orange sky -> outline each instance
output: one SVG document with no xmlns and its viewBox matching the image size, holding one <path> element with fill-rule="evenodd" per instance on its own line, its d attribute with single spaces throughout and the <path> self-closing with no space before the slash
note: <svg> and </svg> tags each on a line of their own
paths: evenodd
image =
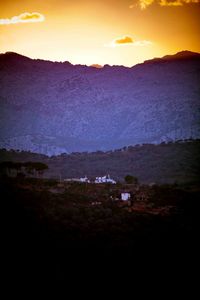
<svg viewBox="0 0 200 300">
<path fill-rule="evenodd" d="M 200 32 L 200 22 L 198 21 L 200 14 L 200 0 L 132 0 L 98 0 L 100 1 L 90 0 L 0 0 L 0 52 L 13 51 L 34 58 L 39 58 L 57 61 L 69 61 L 74 64 L 110 64 L 131 66 L 135 64 L 154 57 L 159 57 L 168 54 L 172 54 L 182 50 L 188 50 L 200 52 L 200 44 L 199 40 Z"/>
</svg>

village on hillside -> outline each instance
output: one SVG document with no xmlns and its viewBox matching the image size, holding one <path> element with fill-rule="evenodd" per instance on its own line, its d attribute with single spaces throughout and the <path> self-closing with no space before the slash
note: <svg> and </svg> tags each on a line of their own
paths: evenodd
<svg viewBox="0 0 200 300">
<path fill-rule="evenodd" d="M 137 177 L 130 175 L 126 175 L 123 181 L 117 181 L 109 175 L 99 176 L 89 178 L 85 175 L 84 177 L 64 178 L 51 179 L 43 177 L 43 173 L 49 168 L 46 164 L 39 162 L 26 162 L 24 163 L 4 161 L 0 165 L 1 176 L 3 180 L 10 180 L 18 186 L 30 191 L 43 192 L 47 192 L 58 197 L 62 197 L 67 207 L 73 203 L 73 206 L 90 207 L 100 206 L 102 207 L 112 205 L 112 206 L 127 210 L 129 212 L 135 212 L 151 214 L 167 214 L 173 210 L 176 203 L 177 193 L 181 193 L 177 185 L 159 185 L 154 183 L 146 184 L 139 183 Z M 70 202 L 67 200 L 70 196 Z"/>
<path fill-rule="evenodd" d="M 44 178 L 42 173 L 49 167 L 43 163 L 33 162 L 21 163 L 7 162 L 3 162 L 0 164 L 1 174 L 2 178 L 9 178 L 14 181 L 25 189 L 33 190 L 41 192 L 42 191 L 47 191 L 55 195 L 62 195 L 67 198 L 70 194 L 78 206 L 90 207 L 110 205 L 109 202 L 113 205 L 131 212 L 137 212 L 154 214 L 167 213 L 171 210 L 172 206 L 170 205 L 164 205 L 160 204 L 155 206 L 152 201 L 155 197 L 156 189 L 156 185 L 153 183 L 146 185 L 140 184 L 135 176 L 130 175 L 126 175 L 123 182 L 117 181 L 109 176 L 111 175 L 97 176 L 93 178 L 89 178 L 85 175 L 84 177 L 66 178 L 57 180 Z M 76 199 L 80 199 L 79 203 L 77 204 Z"/>
<path fill-rule="evenodd" d="M 88 204 L 91 206 L 103 206 L 107 203 L 110 202 L 117 206 L 117 207 L 122 208 L 130 212 L 146 213 L 155 215 L 160 214 L 168 214 L 171 209 L 173 209 L 173 205 L 169 205 L 161 206 L 157 205 L 155 206 L 152 202 L 152 198 L 154 197 L 155 189 L 156 185 L 153 183 L 146 185 L 139 184 L 136 177 L 129 175 L 125 176 L 125 183 L 117 182 L 113 179 L 112 179 L 109 174 L 101 177 L 97 177 L 93 180 L 88 178 L 87 176 L 78 178 L 68 178 L 63 180 L 62 182 L 58 183 L 58 187 L 66 189 L 64 190 L 69 190 L 73 189 L 73 185 L 76 189 L 79 184 L 81 190 L 81 184 L 86 184 L 82 186 L 84 193 L 96 197 L 95 201 L 92 201 Z"/>
<path fill-rule="evenodd" d="M 109 174 L 108 175 L 96 177 L 95 180 L 89 180 L 87 176 L 79 178 L 71 178 L 65 179 L 62 181 L 66 183 L 69 182 L 88 183 L 101 184 L 107 184 L 105 183 L 112 184 L 117 184 L 117 182 L 113 179 L 111 178 Z M 120 193 L 120 197 L 116 198 L 116 197 L 114 198 L 111 194 L 110 198 L 113 200 L 117 200 L 128 201 L 130 202 L 132 197 L 131 196 L 131 192 L 127 191 L 123 191 Z M 95 202 L 92 202 L 92 205 L 99 205 L 102 203 L 98 201 Z"/>
<path fill-rule="evenodd" d="M 88 179 L 88 178 L 85 174 L 85 177 L 77 178 L 72 178 L 64 179 L 64 182 L 75 182 L 92 183 L 97 183 L 95 184 L 105 183 L 116 184 L 116 181 L 114 179 L 110 178 L 110 175 L 109 174 L 101 177 L 96 177 L 94 181 Z"/>
</svg>

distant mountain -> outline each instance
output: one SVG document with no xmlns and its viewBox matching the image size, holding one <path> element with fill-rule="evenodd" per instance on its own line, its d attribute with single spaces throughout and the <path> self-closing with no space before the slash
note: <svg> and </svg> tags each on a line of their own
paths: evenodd
<svg viewBox="0 0 200 300">
<path fill-rule="evenodd" d="M 182 51 L 177 53 L 174 55 L 167 55 L 161 58 L 156 58 L 149 60 L 148 60 L 143 63 L 166 62 L 174 61 L 185 60 L 183 61 L 190 60 L 199 60 L 200 58 L 200 54 L 198 53 L 193 52 L 189 51 L 185 50 L 187 51 Z"/>
<path fill-rule="evenodd" d="M 123 66 L 112 66 L 106 65 L 102 68 L 74 65 L 68 62 L 54 62 L 42 60 L 36 60 L 11 52 L 0 54 L 0 148 L 28 150 L 49 155 L 58 154 L 63 152 L 105 150 L 118 148 L 129 145 L 148 143 L 159 143 L 163 141 L 174 141 L 179 139 L 200 138 L 200 99 L 199 95 L 200 63 L 200 54 L 187 51 L 183 51 L 173 55 L 169 55 L 144 62 L 131 68 L 127 68 Z"/>
</svg>

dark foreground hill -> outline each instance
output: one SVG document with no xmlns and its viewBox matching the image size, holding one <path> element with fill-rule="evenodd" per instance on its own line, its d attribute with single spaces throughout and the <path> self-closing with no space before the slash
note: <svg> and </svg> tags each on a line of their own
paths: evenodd
<svg viewBox="0 0 200 300">
<path fill-rule="evenodd" d="M 52 192 L 52 181 L 48 180 L 24 178 L 4 178 L 0 183 L 3 237 L 1 235 L 2 255 L 5 266 L 2 270 L 9 283 L 18 283 L 20 287 L 28 284 L 32 284 L 34 292 L 39 280 L 44 287 L 44 282 L 48 282 L 48 291 L 50 282 L 54 287 L 56 282 L 64 284 L 65 290 L 69 283 L 69 278 L 76 283 L 78 279 L 82 282 L 84 277 L 90 284 L 92 279 L 96 282 L 98 276 L 108 281 L 110 286 L 110 276 L 119 278 L 119 273 L 127 272 L 127 267 L 130 271 L 129 275 L 131 283 L 139 281 L 143 285 L 152 275 L 155 282 L 155 277 L 167 272 L 167 285 L 174 275 L 177 287 L 177 278 L 185 278 L 188 267 L 193 270 L 189 272 L 190 279 L 198 260 L 199 196 L 199 188 L 194 186 L 189 188 L 184 187 L 180 188 L 174 185 L 169 186 L 139 187 L 141 191 L 150 192 L 151 196 L 147 201 L 146 207 L 133 197 L 132 209 L 128 206 L 119 206 L 117 201 L 112 201 L 108 195 L 113 193 L 113 186 L 104 186 L 72 184 L 60 193 Z M 99 201 L 100 205 L 92 205 L 95 198 Z M 100 187 L 102 192 L 97 193 Z M 138 210 L 138 206 L 143 209 Z"/>
<path fill-rule="evenodd" d="M 44 155 L 27 152 L 20 152 L 0 150 L 0 161 L 13 161 L 18 162 L 39 161 L 48 165 L 49 169 L 45 172 L 44 177 L 59 179 L 79 177 L 84 177 L 86 174 L 90 179 L 108 174 L 116 180 L 123 181 L 125 176 L 128 174 L 138 177 L 139 181 L 143 183 L 180 183 L 199 182 L 200 176 L 200 140 L 192 140 L 190 141 L 171 143 L 156 145 L 148 144 L 140 146 L 129 146 L 118 150 L 105 152 L 100 151 L 91 153 L 80 153 L 64 154 L 57 156 L 48 157 Z"/>
<path fill-rule="evenodd" d="M 200 138 L 199 123 L 200 115 L 199 96 L 200 54 L 184 51 L 172 56 L 166 56 L 162 58 L 150 60 L 130 68 L 106 65 L 102 68 L 97 68 L 78 65 L 73 65 L 68 62 L 60 63 L 38 60 L 33 60 L 15 53 L 0 54 L 0 148 L 25 150 L 49 155 L 58 154 L 63 152 L 107 150 L 120 148 L 124 146 L 147 143 L 159 143 L 163 141 L 174 141 L 179 139 Z"/>
</svg>

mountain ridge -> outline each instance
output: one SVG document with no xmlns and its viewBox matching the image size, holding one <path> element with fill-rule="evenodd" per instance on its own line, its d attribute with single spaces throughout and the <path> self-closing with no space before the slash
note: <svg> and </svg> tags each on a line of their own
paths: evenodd
<svg viewBox="0 0 200 300">
<path fill-rule="evenodd" d="M 0 55 L 0 148 L 26 150 L 50 155 L 62 153 L 62 152 L 108 150 L 130 145 L 149 143 L 159 143 L 163 141 L 174 141 L 179 139 L 200 138 L 200 117 L 199 90 L 200 68 L 200 54 L 187 51 L 182 51 L 171 57 L 165 56 L 159 60 L 155 59 L 129 68 L 122 66 L 112 66 L 106 65 L 102 68 L 98 68 L 81 65 L 73 65 L 68 62 L 55 62 L 39 60 L 35 60 L 11 53 Z"/>
<path fill-rule="evenodd" d="M 15 58 L 40 62 L 45 62 L 63 64 L 68 64 L 74 66 L 79 66 L 96 67 L 97 69 L 101 69 L 105 67 L 117 67 L 132 68 L 138 65 L 140 65 L 146 63 L 156 61 L 154 62 L 161 61 L 171 60 L 180 59 L 184 59 L 199 58 L 200 60 L 200 53 L 187 50 L 183 50 L 176 53 L 175 54 L 165 55 L 162 57 L 156 57 L 151 59 L 145 60 L 141 63 L 133 65 L 134 66 L 129 67 L 122 65 L 108 65 L 110 64 L 100 65 L 95 63 L 88 66 L 83 64 L 72 64 L 71 62 L 67 61 L 55 61 L 37 58 L 31 58 L 25 55 L 17 53 L 18 52 L 8 51 L 4 53 L 0 53 L 0 59 L 11 58 L 11 59 Z"/>
</svg>

